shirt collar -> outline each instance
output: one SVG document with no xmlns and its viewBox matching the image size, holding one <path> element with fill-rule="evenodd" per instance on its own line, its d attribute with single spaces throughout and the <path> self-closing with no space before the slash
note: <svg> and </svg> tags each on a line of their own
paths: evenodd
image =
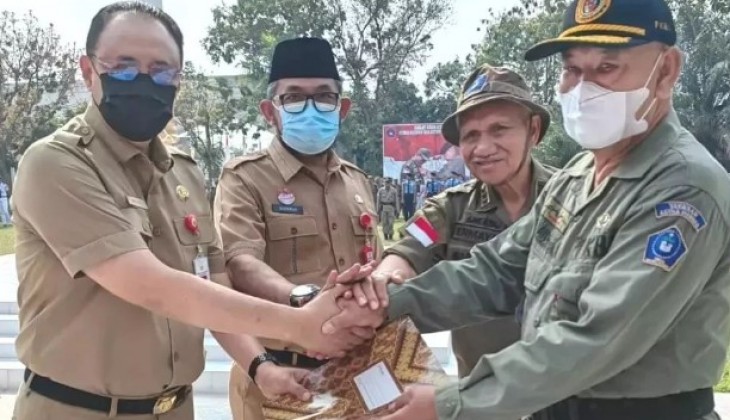
<svg viewBox="0 0 730 420">
<path fill-rule="evenodd" d="M 139 155 L 144 155 L 144 151 L 132 145 L 130 141 L 121 136 L 108 125 L 101 114 L 97 106 L 92 103 L 87 108 L 84 115 L 84 120 L 93 133 L 90 137 L 102 142 L 111 152 L 115 159 L 120 163 L 126 163 L 132 159 Z M 163 172 L 167 172 L 173 167 L 173 161 L 168 151 L 159 136 L 155 136 L 150 142 L 147 156 L 158 169 Z"/>
<path fill-rule="evenodd" d="M 283 178 L 285 182 L 289 182 L 298 172 L 304 168 L 304 164 L 285 147 L 279 138 L 274 138 L 268 148 L 269 153 L 275 166 Z M 342 167 L 342 162 L 338 156 L 332 151 L 328 151 L 328 173 L 340 171 Z"/>
<path fill-rule="evenodd" d="M 535 159 L 531 159 L 532 173 L 531 203 L 534 203 L 539 195 L 541 190 L 541 185 L 544 186 L 551 177 L 550 172 L 539 162 Z M 480 198 L 478 209 L 484 211 L 489 211 L 499 206 L 503 202 L 492 186 L 479 182 Z"/>
</svg>

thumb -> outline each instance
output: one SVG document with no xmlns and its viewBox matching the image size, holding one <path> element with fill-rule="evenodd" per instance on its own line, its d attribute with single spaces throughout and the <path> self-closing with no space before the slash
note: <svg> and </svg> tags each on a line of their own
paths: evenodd
<svg viewBox="0 0 730 420">
<path fill-rule="evenodd" d="M 347 326 L 346 321 L 346 311 L 343 311 L 326 321 L 322 326 L 322 333 L 326 335 L 331 335 Z"/>
<path fill-rule="evenodd" d="M 405 280 L 403 273 L 401 270 L 395 270 L 392 275 L 391 278 L 391 282 L 397 284 L 402 284 L 406 281 Z"/>
<path fill-rule="evenodd" d="M 291 395 L 303 401 L 309 401 L 312 397 L 311 393 L 302 385 L 302 383 L 306 377 L 309 372 L 305 370 L 299 369 L 291 369 L 286 386 L 286 392 Z"/>
</svg>

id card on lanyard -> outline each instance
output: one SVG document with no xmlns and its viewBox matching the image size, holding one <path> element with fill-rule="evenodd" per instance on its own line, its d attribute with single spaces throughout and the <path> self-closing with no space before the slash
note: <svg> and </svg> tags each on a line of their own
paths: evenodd
<svg viewBox="0 0 730 420">
<path fill-rule="evenodd" d="M 198 246 L 198 253 L 196 257 L 193 262 L 194 274 L 199 277 L 203 279 L 210 280 L 210 275 L 209 262 L 208 257 L 201 246 Z"/>
</svg>

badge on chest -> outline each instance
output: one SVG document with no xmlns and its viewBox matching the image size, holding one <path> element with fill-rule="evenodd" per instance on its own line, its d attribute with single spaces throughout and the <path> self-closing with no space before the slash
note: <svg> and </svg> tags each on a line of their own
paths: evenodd
<svg viewBox="0 0 730 420">
<path fill-rule="evenodd" d="M 296 200 L 296 196 L 292 192 L 285 188 L 280 190 L 277 196 L 278 203 L 272 204 L 272 212 L 275 213 L 282 214 L 303 215 L 303 207 L 295 204 Z"/>
</svg>

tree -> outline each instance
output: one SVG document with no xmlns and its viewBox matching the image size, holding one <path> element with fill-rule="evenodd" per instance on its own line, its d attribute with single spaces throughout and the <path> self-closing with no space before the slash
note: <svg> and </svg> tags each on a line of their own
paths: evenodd
<svg viewBox="0 0 730 420">
<path fill-rule="evenodd" d="M 566 0 L 537 0 L 525 2 L 506 11 L 496 12 L 490 9 L 490 16 L 483 21 L 484 41 L 475 48 L 476 62 L 480 64 L 503 65 L 511 67 L 522 74 L 532 91 L 535 100 L 549 109 L 552 119 L 551 126 L 541 144 L 535 151 L 535 156 L 543 162 L 558 167 L 563 167 L 581 148 L 566 135 L 563 129 L 560 108 L 556 100 L 555 88 L 559 80 L 560 69 L 559 57 L 555 56 L 533 62 L 524 61 L 524 52 L 537 42 L 554 37 L 560 32 L 563 14 L 567 6 Z"/>
<path fill-rule="evenodd" d="M 243 129 L 238 111 L 241 103 L 240 94 L 236 94 L 236 87 L 240 81 L 223 78 L 214 78 L 207 76 L 195 68 L 194 64 L 187 62 L 184 71 L 185 76 L 175 106 L 175 116 L 182 129 L 181 137 L 188 139 L 194 155 L 206 177 L 207 188 L 212 191 L 215 186 L 221 171 L 225 154 L 222 143 L 222 137 Z"/>
<path fill-rule="evenodd" d="M 725 167 L 730 171 L 730 158 L 728 147 L 728 131 L 730 127 L 730 52 L 726 49 L 730 42 L 730 34 L 727 30 L 730 25 L 728 1 L 707 1 L 703 0 L 681 1 L 676 0 L 671 3 L 675 13 L 677 29 L 679 33 L 678 44 L 686 55 L 684 67 L 675 96 L 675 106 L 682 122 L 697 138 Z"/>
<path fill-rule="evenodd" d="M 72 45 L 63 44 L 52 25 L 43 27 L 35 16 L 30 12 L 20 19 L 13 12 L 3 11 L 0 15 L 0 177 L 9 181 L 11 168 L 15 167 L 17 159 L 31 143 L 49 134 L 58 127 L 56 118 L 68 103 L 70 92 L 75 82 L 77 52 Z"/>
<path fill-rule="evenodd" d="M 430 35 L 443 24 L 450 9 L 449 0 L 258 0 L 239 0 L 235 4 L 215 7 L 213 11 L 215 21 L 203 43 L 214 61 L 236 62 L 243 69 L 252 93 L 257 94 L 250 101 L 257 101 L 264 96 L 265 80 L 274 46 L 281 40 L 305 35 L 323 37 L 330 40 L 343 75 L 349 85 L 349 95 L 354 99 L 354 106 L 339 138 L 339 150 L 365 169 L 374 172 L 380 172 L 380 132 L 384 114 L 382 110 L 388 88 L 394 86 L 404 87 L 398 80 L 404 79 L 413 67 L 422 63 L 427 52 L 431 50 Z M 248 123 L 263 125 L 254 115 L 249 115 Z M 253 102 L 247 105 L 254 110 Z"/>
</svg>

